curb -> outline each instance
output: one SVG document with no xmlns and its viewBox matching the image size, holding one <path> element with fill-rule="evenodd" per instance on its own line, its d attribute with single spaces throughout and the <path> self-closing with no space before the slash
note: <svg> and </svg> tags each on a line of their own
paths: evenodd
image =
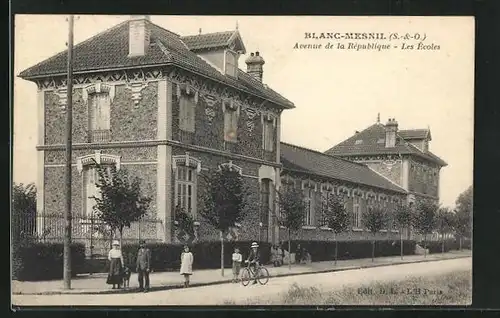
<svg viewBox="0 0 500 318">
<path fill-rule="evenodd" d="M 408 264 L 413 264 L 445 260 L 467 258 L 471 257 L 471 255 L 464 255 L 462 256 L 450 257 L 439 259 L 425 259 L 413 261 L 411 262 L 399 261 L 387 264 L 372 264 L 353 266 L 347 266 L 340 268 L 332 268 L 307 272 L 285 273 L 274 275 L 270 275 L 271 278 L 306 275 L 315 274 L 335 272 L 340 272 L 344 271 L 362 269 L 389 266 Z M 133 288 L 129 289 L 123 289 L 115 290 L 111 289 L 94 291 L 76 290 L 71 290 L 67 291 L 65 290 L 28 293 L 17 292 L 13 292 L 12 295 L 95 295 L 118 294 L 122 294 L 139 293 L 138 288 Z M 180 282 L 179 284 L 171 285 L 157 286 L 150 288 L 149 292 L 161 291 L 177 289 L 184 289 L 183 285 Z M 200 283 L 194 283 L 190 284 L 190 287 L 197 287 L 218 285 L 231 283 L 232 279 L 226 279 L 224 280 Z"/>
</svg>

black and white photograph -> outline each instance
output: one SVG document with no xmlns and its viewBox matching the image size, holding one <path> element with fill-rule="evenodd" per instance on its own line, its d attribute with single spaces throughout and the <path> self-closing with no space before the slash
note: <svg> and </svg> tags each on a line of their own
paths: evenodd
<svg viewBox="0 0 500 318">
<path fill-rule="evenodd" d="M 472 240 L 474 131 L 474 17 L 461 16 L 237 16 L 113 15 L 42 15 L 26 14 L 13 17 L 13 138 L 11 224 L 11 290 L 13 307 L 46 306 L 299 306 L 467 306 L 472 304 Z"/>
</svg>

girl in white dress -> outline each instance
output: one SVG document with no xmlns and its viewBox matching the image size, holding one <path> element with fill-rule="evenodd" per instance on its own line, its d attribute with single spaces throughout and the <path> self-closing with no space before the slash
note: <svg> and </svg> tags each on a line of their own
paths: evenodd
<svg viewBox="0 0 500 318">
<path fill-rule="evenodd" d="M 184 287 L 189 287 L 189 279 L 192 274 L 193 255 L 190 251 L 188 245 L 184 246 L 184 250 L 181 255 L 181 261 L 180 274 L 184 276 L 185 280 L 184 285 Z"/>
</svg>

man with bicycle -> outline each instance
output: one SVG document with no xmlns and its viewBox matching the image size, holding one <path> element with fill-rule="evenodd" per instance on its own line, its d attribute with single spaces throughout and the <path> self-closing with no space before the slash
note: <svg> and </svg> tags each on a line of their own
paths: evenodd
<svg viewBox="0 0 500 318">
<path fill-rule="evenodd" d="M 257 269 L 260 265 L 260 254 L 258 250 L 259 244 L 258 246 L 257 242 L 253 242 L 251 245 L 251 249 L 247 259 L 245 262 L 248 263 L 251 269 L 254 280 L 253 284 L 257 284 Z"/>
</svg>

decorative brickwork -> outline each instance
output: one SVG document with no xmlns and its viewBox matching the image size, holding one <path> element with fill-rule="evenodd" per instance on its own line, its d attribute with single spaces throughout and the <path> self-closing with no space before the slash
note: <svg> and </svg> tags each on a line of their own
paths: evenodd
<svg viewBox="0 0 500 318">
<path fill-rule="evenodd" d="M 125 85 L 120 85 L 116 86 L 114 99 L 111 105 L 111 121 L 112 141 L 131 141 L 152 140 L 157 138 L 157 117 L 158 113 L 157 102 L 158 83 L 154 82 L 149 82 L 141 92 L 141 99 L 137 100 L 137 105 L 132 99 L 132 91 Z"/>
<path fill-rule="evenodd" d="M 144 147 L 139 146 L 135 147 L 119 148 L 114 148 L 102 149 L 100 153 L 105 153 L 107 154 L 121 156 L 121 162 L 145 162 L 156 161 L 157 155 L 157 147 Z M 64 164 L 65 160 L 65 150 L 45 150 L 45 164 Z M 95 153 L 95 149 L 89 149 L 87 150 L 73 150 L 72 155 L 72 160 L 75 165 L 76 163 L 76 158 Z"/>
</svg>

